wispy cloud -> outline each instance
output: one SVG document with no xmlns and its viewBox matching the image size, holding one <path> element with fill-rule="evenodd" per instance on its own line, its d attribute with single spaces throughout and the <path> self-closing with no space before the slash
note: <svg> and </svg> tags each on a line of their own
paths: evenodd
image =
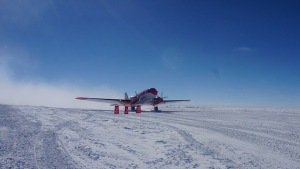
<svg viewBox="0 0 300 169">
<path fill-rule="evenodd" d="M 216 79 L 219 79 L 220 77 L 220 73 L 219 69 L 215 68 L 211 68 L 210 71 L 211 72 L 213 73 Z"/>
<path fill-rule="evenodd" d="M 46 12 L 50 11 L 54 11 L 52 12 L 57 15 L 57 14 L 53 0 L 45 0 L 41 1 L 37 0 L 25 0 L 27 1 L 21 0 L 17 0 L 11 1 L 1 0 L 0 3 L 0 18 L 3 23 L 3 21 L 7 22 L 19 24 L 29 24 L 35 21 L 37 21 L 42 20 Z"/>
<path fill-rule="evenodd" d="M 241 51 L 248 52 L 254 50 L 252 48 L 246 47 L 238 47 L 240 48 L 235 48 L 234 51 Z"/>
<path fill-rule="evenodd" d="M 183 59 L 182 55 L 180 51 L 181 50 L 179 50 L 175 48 L 169 48 L 167 49 L 166 49 L 162 55 L 162 60 L 165 66 L 168 68 L 175 70 L 179 68 L 182 63 Z"/>
<path fill-rule="evenodd" d="M 21 81 L 15 80 L 14 74 L 14 70 L 10 67 L 12 60 L 13 56 L 5 52 L 0 53 L 0 104 L 26 105 L 47 106 L 53 107 L 76 108 L 113 109 L 108 104 L 78 100 L 74 99 L 77 97 L 91 97 L 114 98 L 122 98 L 122 94 L 106 86 L 102 86 L 91 88 L 85 88 L 71 84 L 64 83 L 54 82 L 50 84 L 34 80 L 23 80 Z"/>
</svg>

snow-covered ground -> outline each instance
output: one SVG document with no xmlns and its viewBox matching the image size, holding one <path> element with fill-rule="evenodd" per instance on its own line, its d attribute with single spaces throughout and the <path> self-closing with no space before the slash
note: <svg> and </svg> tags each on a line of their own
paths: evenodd
<svg viewBox="0 0 300 169">
<path fill-rule="evenodd" d="M 131 112 L 127 115 L 122 114 L 122 108 L 119 115 L 113 114 L 113 108 L 109 110 L 72 109 L 26 106 L 20 106 L 0 105 L 0 168 L 138 168 L 300 168 L 300 108 L 249 107 L 203 106 L 188 106 L 167 105 L 160 106 L 161 112 L 150 112 L 151 107 L 142 107 L 142 114 Z"/>
</svg>

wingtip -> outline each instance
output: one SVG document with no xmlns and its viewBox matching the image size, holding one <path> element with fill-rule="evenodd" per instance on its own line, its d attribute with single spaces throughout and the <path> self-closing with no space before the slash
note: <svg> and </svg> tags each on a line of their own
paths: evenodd
<svg viewBox="0 0 300 169">
<path fill-rule="evenodd" d="M 82 97 L 78 97 L 74 99 L 84 100 L 87 99 Z"/>
</svg>

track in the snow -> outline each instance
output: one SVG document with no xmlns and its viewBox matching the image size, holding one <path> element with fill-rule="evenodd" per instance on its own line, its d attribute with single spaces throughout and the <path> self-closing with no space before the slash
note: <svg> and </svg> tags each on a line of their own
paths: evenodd
<svg viewBox="0 0 300 169">
<path fill-rule="evenodd" d="M 190 107 L 162 107 L 163 112 L 152 112 L 147 110 L 138 115 L 130 111 L 128 115 L 121 114 L 115 115 L 112 110 L 93 110 L 52 108 L 44 107 L 0 105 L 0 130 L 1 134 L 0 143 L 0 168 L 138 168 L 300 168 L 300 127 L 299 123 L 300 117 L 300 108 L 240 107 L 204 106 Z"/>
</svg>

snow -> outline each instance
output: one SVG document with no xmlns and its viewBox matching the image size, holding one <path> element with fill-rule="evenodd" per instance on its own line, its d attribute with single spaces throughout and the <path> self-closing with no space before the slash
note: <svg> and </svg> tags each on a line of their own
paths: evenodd
<svg viewBox="0 0 300 169">
<path fill-rule="evenodd" d="M 115 116 L 113 108 L 109 110 L 74 109 L 30 106 L 0 105 L 0 168 L 300 168 L 300 108 L 281 107 L 241 107 L 219 106 L 180 106 L 166 105 L 160 106 L 161 112 L 151 112 L 152 107 L 142 107 L 142 114 L 131 112 L 127 115 L 123 114 L 123 109 Z"/>
</svg>

